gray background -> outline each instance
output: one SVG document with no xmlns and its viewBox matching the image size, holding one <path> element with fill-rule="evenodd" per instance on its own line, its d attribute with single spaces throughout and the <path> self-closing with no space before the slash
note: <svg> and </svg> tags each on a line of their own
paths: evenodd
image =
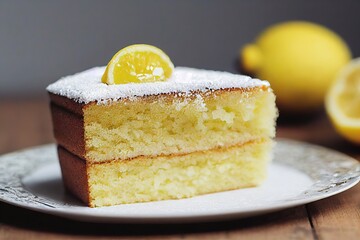
<svg viewBox="0 0 360 240">
<path fill-rule="evenodd" d="M 72 74 L 97 65 L 105 65 L 115 52 L 124 46 L 135 43 L 146 43 L 155 45 L 163 49 L 171 58 L 175 65 L 229 71 L 234 72 L 238 71 L 236 62 L 239 48 L 246 43 L 252 41 L 260 31 L 271 24 L 288 20 L 306 20 L 323 24 L 340 34 L 350 46 L 354 57 L 360 56 L 360 1 L 356 0 L 312 0 L 293 1 L 287 0 L 200 1 L 161 0 L 155 1 L 136 0 L 128 1 L 49 1 L 20 1 L 0 0 L 0 97 L 46 95 L 44 88 L 62 76 Z"/>
</svg>

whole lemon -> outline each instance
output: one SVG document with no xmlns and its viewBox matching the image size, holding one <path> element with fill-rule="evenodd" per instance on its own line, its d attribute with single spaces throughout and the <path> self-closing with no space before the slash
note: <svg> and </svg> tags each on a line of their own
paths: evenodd
<svg viewBox="0 0 360 240">
<path fill-rule="evenodd" d="M 258 77 L 269 81 L 277 97 L 277 104 L 280 109 L 290 113 L 308 113 L 320 108 L 323 104 L 326 91 L 339 71 L 351 58 L 351 53 L 348 46 L 337 34 L 323 26 L 308 22 L 297 21 L 281 23 L 270 27 L 260 34 L 255 43 L 246 45 L 241 49 L 241 58 L 244 70 Z"/>
</svg>

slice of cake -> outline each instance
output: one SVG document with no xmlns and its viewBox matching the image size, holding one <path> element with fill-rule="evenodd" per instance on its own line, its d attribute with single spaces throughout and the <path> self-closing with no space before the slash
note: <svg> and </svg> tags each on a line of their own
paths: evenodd
<svg viewBox="0 0 360 240">
<path fill-rule="evenodd" d="M 184 198 L 204 194 L 259 185 L 266 177 L 267 165 L 271 158 L 272 139 L 275 134 L 275 119 L 277 115 L 275 104 L 275 97 L 268 82 L 253 79 L 249 77 L 227 73 L 179 67 L 175 69 L 168 56 L 161 50 L 153 46 L 141 44 L 128 46 L 116 53 L 107 66 L 94 68 L 78 74 L 61 79 L 47 88 L 50 94 L 52 118 L 63 180 L 67 189 L 91 207 L 107 206 L 118 204 Z"/>
<path fill-rule="evenodd" d="M 272 139 L 275 133 L 275 119 L 277 115 L 274 95 L 267 82 L 228 73 L 177 67 L 169 81 L 137 84 L 107 85 L 100 81 L 105 68 L 99 67 L 71 76 L 65 77 L 50 85 L 47 89 L 50 93 L 53 124 L 63 178 L 66 188 L 91 207 L 107 206 L 117 204 L 192 197 L 197 195 L 241 188 L 257 186 L 266 178 L 267 166 L 271 157 Z"/>
</svg>

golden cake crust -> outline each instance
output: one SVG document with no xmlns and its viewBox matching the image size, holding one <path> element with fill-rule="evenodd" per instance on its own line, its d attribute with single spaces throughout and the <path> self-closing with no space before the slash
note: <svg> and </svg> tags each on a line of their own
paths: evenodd
<svg viewBox="0 0 360 240">
<path fill-rule="evenodd" d="M 63 181 L 65 188 L 78 198 L 88 205 L 90 204 L 89 197 L 89 191 L 87 171 L 87 166 L 86 161 L 72 154 L 61 146 L 58 146 L 58 153 L 61 169 Z"/>
</svg>

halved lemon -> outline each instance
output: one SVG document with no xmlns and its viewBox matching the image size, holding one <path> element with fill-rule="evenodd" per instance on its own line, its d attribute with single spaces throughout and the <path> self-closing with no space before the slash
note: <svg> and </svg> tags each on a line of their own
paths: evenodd
<svg viewBox="0 0 360 240">
<path fill-rule="evenodd" d="M 350 141 L 354 143 L 360 144 L 360 58 L 358 58 L 353 60 L 346 66 L 332 85 L 329 90 L 326 97 L 325 104 L 327 112 L 335 127 L 338 133 Z"/>
<path fill-rule="evenodd" d="M 122 49 L 115 54 L 108 64 L 102 78 L 102 83 L 113 84 L 138 83 L 149 82 L 164 81 L 170 77 L 173 71 L 174 66 L 169 57 L 160 49 L 151 45 L 141 44 L 134 45 L 131 45 Z"/>
</svg>

